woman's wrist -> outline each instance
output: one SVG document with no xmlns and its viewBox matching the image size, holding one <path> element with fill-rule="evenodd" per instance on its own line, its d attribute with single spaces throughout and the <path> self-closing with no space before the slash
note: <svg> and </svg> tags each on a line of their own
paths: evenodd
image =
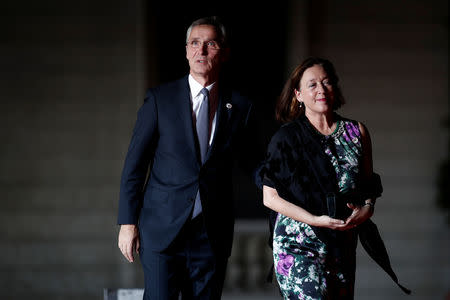
<svg viewBox="0 0 450 300">
<path fill-rule="evenodd" d="M 325 216 L 321 216 L 313 215 L 311 214 L 308 219 L 308 222 L 304 222 L 311 226 L 322 227 L 324 227 L 324 221 L 323 217 Z"/>
<path fill-rule="evenodd" d="M 305 223 L 311 226 L 318 226 L 319 224 L 318 220 L 318 216 L 311 214 L 306 218 L 306 219 L 304 223 Z"/>
<path fill-rule="evenodd" d="M 373 214 L 375 205 L 374 203 L 370 201 L 366 201 L 364 205 L 362 206 L 364 207 L 368 207 L 371 214 Z"/>
</svg>

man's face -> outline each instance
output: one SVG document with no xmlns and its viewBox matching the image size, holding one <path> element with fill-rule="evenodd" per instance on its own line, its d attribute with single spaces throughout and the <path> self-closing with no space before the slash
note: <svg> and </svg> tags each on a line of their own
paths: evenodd
<svg viewBox="0 0 450 300">
<path fill-rule="evenodd" d="M 199 25 L 192 28 L 186 47 L 186 57 L 188 60 L 190 68 L 190 73 L 194 78 L 201 77 L 201 78 L 218 76 L 220 66 L 225 59 L 225 50 L 220 48 L 218 37 L 214 26 L 208 25 Z"/>
</svg>

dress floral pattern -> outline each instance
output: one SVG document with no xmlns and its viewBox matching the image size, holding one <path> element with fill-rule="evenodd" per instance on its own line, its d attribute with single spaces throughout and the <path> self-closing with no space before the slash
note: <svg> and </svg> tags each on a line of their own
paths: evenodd
<svg viewBox="0 0 450 300">
<path fill-rule="evenodd" d="M 353 299 L 354 279 L 354 252 L 356 248 L 356 234 L 349 230 L 349 249 L 348 262 L 343 263 L 351 267 L 349 273 L 338 267 L 325 243 L 318 238 L 311 227 L 307 224 L 292 219 L 281 214 L 278 214 L 275 224 L 273 236 L 273 253 L 275 272 L 280 289 L 284 299 L 302 299 L 306 300 L 329 299 L 336 299 L 336 294 L 341 299 Z M 357 123 L 353 121 L 340 119 L 334 133 L 329 136 L 325 136 L 324 151 L 329 158 L 335 170 L 338 181 L 338 189 L 340 193 L 344 194 L 354 189 L 357 183 L 361 153 L 360 131 Z"/>
<path fill-rule="evenodd" d="M 356 188 L 361 154 L 361 148 L 362 150 L 360 131 L 356 122 L 338 120 L 337 129 L 329 136 L 323 136 L 326 141 L 325 146 L 325 153 L 329 158 L 335 170 L 338 181 L 339 191 L 342 195 Z"/>
<path fill-rule="evenodd" d="M 325 244 L 317 238 L 314 232 L 309 225 L 289 218 L 279 213 L 275 227 L 273 244 L 274 264 L 278 283 L 281 291 L 285 299 L 302 299 L 307 300 L 328 299 L 328 281 L 333 281 L 339 283 L 344 293 L 346 288 L 347 281 L 343 273 L 327 269 L 326 261 L 328 252 Z"/>
</svg>

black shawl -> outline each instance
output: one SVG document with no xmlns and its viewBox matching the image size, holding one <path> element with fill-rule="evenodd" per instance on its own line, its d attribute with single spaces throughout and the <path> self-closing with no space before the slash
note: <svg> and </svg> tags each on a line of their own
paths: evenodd
<svg viewBox="0 0 450 300">
<path fill-rule="evenodd" d="M 328 142 L 326 138 L 317 133 L 304 115 L 293 122 L 283 125 L 273 137 L 268 147 L 266 159 L 261 166 L 256 174 L 256 183 L 260 188 L 265 185 L 276 189 L 280 197 L 305 209 L 315 215 L 324 215 L 345 220 L 353 212 L 347 207 L 345 202 L 362 205 L 365 199 L 379 197 L 382 192 L 380 177 L 374 173 L 371 179 L 359 183 L 359 189 L 344 201 L 338 197 L 336 174 L 330 161 L 324 152 L 322 144 Z M 405 293 L 410 294 L 410 291 L 398 283 L 397 277 L 391 267 L 389 257 L 386 249 L 375 224 L 370 219 L 357 227 L 358 236 L 362 245 L 366 251 L 391 277 Z M 318 238 L 325 242 L 336 257 L 340 257 L 341 242 L 344 232 L 311 226 Z M 270 230 L 271 234 L 269 244 L 272 245 L 273 228 L 275 223 L 276 213 L 271 211 L 270 218 Z"/>
</svg>

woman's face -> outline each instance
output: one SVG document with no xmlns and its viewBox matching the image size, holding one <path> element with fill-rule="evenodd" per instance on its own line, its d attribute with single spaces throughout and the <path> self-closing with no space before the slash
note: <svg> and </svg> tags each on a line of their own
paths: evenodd
<svg viewBox="0 0 450 300">
<path fill-rule="evenodd" d="M 305 114 L 327 114 L 333 111 L 334 96 L 333 87 L 324 68 L 320 65 L 315 65 L 307 69 L 306 69 L 300 81 L 300 86 L 299 90 L 295 90 L 295 94 L 298 101 L 303 103 L 305 107 Z"/>
</svg>

